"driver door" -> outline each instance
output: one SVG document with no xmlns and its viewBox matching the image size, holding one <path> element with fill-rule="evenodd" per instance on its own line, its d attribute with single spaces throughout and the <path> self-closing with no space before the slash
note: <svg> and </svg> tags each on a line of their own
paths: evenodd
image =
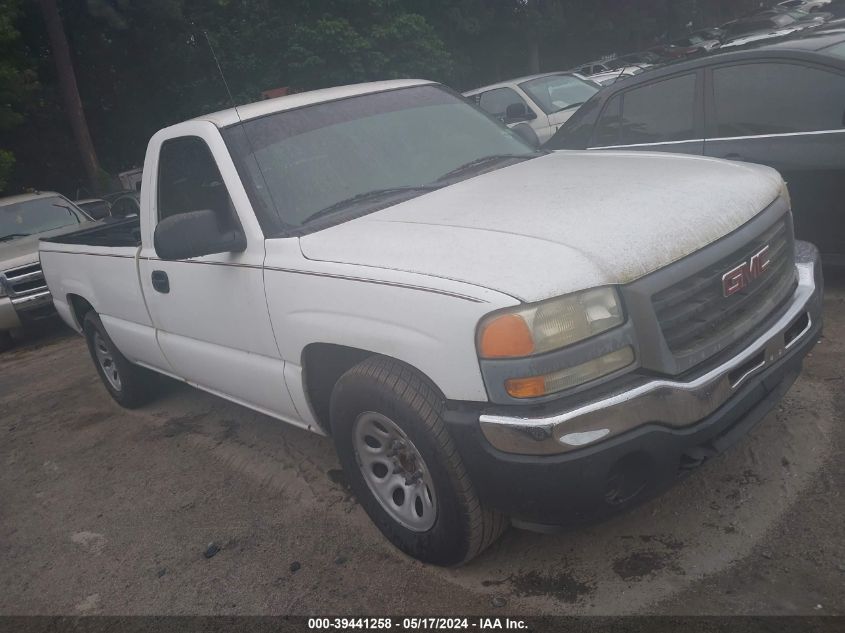
<svg viewBox="0 0 845 633">
<path fill-rule="evenodd" d="M 149 193 L 142 203 L 151 207 L 144 211 L 151 222 L 146 223 L 140 265 L 141 283 L 160 346 L 174 374 L 197 386 L 283 419 L 296 420 L 297 415 L 284 384 L 284 367 L 270 322 L 263 283 L 264 239 L 230 157 L 216 127 L 206 121 L 179 127 L 194 133 L 152 141 L 148 154 L 159 158 L 151 165 L 145 165 L 144 186 Z M 179 214 L 204 209 L 213 209 L 220 226 L 239 227 L 246 236 L 247 247 L 242 253 L 228 252 L 174 261 L 162 260 L 154 247 L 154 227 L 159 220 Z"/>
</svg>

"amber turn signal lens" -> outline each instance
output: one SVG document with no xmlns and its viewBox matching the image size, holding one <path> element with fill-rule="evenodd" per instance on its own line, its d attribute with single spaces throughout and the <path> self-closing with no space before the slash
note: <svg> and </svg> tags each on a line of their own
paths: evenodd
<svg viewBox="0 0 845 633">
<path fill-rule="evenodd" d="M 635 361 L 634 351 L 631 346 L 626 346 L 615 351 L 577 366 L 562 369 L 545 375 L 522 378 L 509 379 L 505 381 L 505 389 L 512 398 L 532 398 L 560 392 L 612 373 L 630 365 Z"/>
<path fill-rule="evenodd" d="M 479 337 L 479 353 L 482 358 L 501 358 L 530 356 L 534 351 L 534 342 L 529 328 L 524 319 L 519 315 L 507 314 L 491 320 L 484 325 Z"/>
<path fill-rule="evenodd" d="M 508 394 L 514 398 L 532 398 L 546 395 L 546 390 L 545 377 L 541 376 L 536 377 L 513 379 L 508 379 L 505 383 L 505 387 Z"/>
</svg>

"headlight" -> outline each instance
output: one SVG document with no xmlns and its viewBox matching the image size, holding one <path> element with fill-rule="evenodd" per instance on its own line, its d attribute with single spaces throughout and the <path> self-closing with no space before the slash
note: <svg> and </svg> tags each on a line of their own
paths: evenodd
<svg viewBox="0 0 845 633">
<path fill-rule="evenodd" d="M 623 312 L 617 290 L 612 287 L 604 287 L 573 294 L 493 314 L 483 319 L 478 327 L 477 346 L 479 356 L 484 359 L 518 358 L 541 354 L 567 346 L 623 324 Z"/>
</svg>

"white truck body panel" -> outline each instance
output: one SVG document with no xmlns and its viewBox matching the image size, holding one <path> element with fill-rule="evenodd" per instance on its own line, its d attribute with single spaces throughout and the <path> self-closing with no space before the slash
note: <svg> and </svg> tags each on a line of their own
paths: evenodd
<svg viewBox="0 0 845 633">
<path fill-rule="evenodd" d="M 151 138 L 144 167 L 139 217 L 82 229 L 40 243 L 44 275 L 62 319 L 85 332 L 95 365 L 110 395 L 124 407 L 142 406 L 152 394 L 141 365 L 304 429 L 332 435 L 353 490 L 383 533 L 402 550 L 427 562 L 450 564 L 476 556 L 510 521 L 540 530 L 618 512 L 727 448 L 769 411 L 797 377 L 802 360 L 821 331 L 821 269 L 816 247 L 794 239 L 788 195 L 781 177 L 772 169 L 699 157 L 619 152 L 541 152 L 447 90 L 411 80 L 340 88 L 270 101 L 168 127 Z"/>
<path fill-rule="evenodd" d="M 158 218 L 157 198 L 146 193 L 156 190 L 159 151 L 163 142 L 170 138 L 182 136 L 195 136 L 206 142 L 218 167 L 246 236 L 247 249 L 240 253 L 224 253 L 195 258 L 188 261 L 166 261 L 159 258 L 153 246 L 154 221 L 144 224 L 139 266 L 141 283 L 151 316 L 159 331 L 158 342 L 172 372 L 176 375 L 215 392 L 246 403 L 259 410 L 295 420 L 298 416 L 287 391 L 278 387 L 284 383 L 284 364 L 278 350 L 267 310 L 263 281 L 264 239 L 235 167 L 216 126 L 206 121 L 191 121 L 161 131 L 151 138 L 145 162 L 141 201 L 142 217 Z M 153 270 L 165 271 L 174 291 L 163 295 L 152 288 L 151 279 Z M 219 300 L 224 293 L 226 301 Z"/>
<path fill-rule="evenodd" d="M 485 315 L 505 307 L 598 286 L 628 282 L 675 261 L 736 229 L 777 197 L 783 184 L 774 170 L 701 158 L 617 152 L 560 152 L 469 179 L 360 218 L 301 237 L 265 239 L 219 128 L 239 120 L 233 109 L 163 129 L 151 138 L 144 167 L 141 197 L 141 246 L 120 248 L 50 243 L 40 249 L 46 277 L 61 317 L 78 330 L 67 296 L 75 295 L 89 301 L 118 348 L 129 360 L 291 423 L 322 432 L 308 403 L 303 377 L 303 351 L 313 342 L 343 345 L 400 359 L 423 372 L 451 400 L 485 402 L 487 397 L 475 347 L 476 326 Z M 159 150 L 166 140 L 185 136 L 198 136 L 209 146 L 247 239 L 246 250 L 175 261 L 160 260 L 152 243 L 158 215 L 156 199 Z M 397 81 L 319 91 L 239 108 L 242 119 L 327 100 L 428 83 L 416 81 Z M 166 271 L 173 292 L 163 294 L 152 287 L 152 271 Z M 653 187 L 655 167 L 672 187 Z"/>
<path fill-rule="evenodd" d="M 475 349 L 475 326 L 486 313 L 518 303 L 513 298 L 490 290 L 445 279 L 436 279 L 418 274 L 327 262 L 309 262 L 303 258 L 294 239 L 267 240 L 265 280 L 269 311 L 282 355 L 288 363 L 299 365 L 303 350 L 309 343 L 318 342 L 349 346 L 349 341 L 356 341 L 359 348 L 397 358 L 423 371 L 449 398 L 457 400 L 485 401 L 486 394 L 479 370 Z M 288 384 L 292 393 L 301 390 L 301 384 Z"/>
<path fill-rule="evenodd" d="M 696 157 L 649 153 L 563 151 L 491 172 L 302 238 L 302 249 L 306 258 L 402 270 L 491 288 L 524 301 L 535 301 L 591 287 L 627 283 L 678 260 L 735 230 L 778 197 L 782 183 L 780 176 L 769 168 Z M 672 186 L 655 188 L 653 175 L 657 169 Z M 556 262 L 567 264 L 563 270 Z"/>
<path fill-rule="evenodd" d="M 110 335 L 123 352 L 125 356 L 134 362 L 166 371 L 171 371 L 156 341 L 156 335 L 138 279 L 138 249 L 130 247 L 99 247 L 68 244 L 51 244 L 49 249 L 42 248 L 40 255 L 48 285 L 52 290 L 57 311 L 67 323 L 79 331 L 82 325 L 75 321 L 67 297 L 72 295 L 83 297 L 97 309 Z"/>
</svg>

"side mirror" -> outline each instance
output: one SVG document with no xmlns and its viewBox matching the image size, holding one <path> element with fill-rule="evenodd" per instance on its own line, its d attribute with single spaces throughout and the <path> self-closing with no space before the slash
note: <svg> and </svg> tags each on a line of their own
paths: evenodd
<svg viewBox="0 0 845 633">
<path fill-rule="evenodd" d="M 535 119 L 536 115 L 531 111 L 528 108 L 524 103 L 514 103 L 507 106 L 505 116 L 505 123 L 511 123 L 525 121 Z"/>
<path fill-rule="evenodd" d="M 511 130 L 519 136 L 533 147 L 539 150 L 540 146 L 540 140 L 533 128 L 527 122 L 521 122 L 513 127 Z"/>
<path fill-rule="evenodd" d="M 209 209 L 205 209 L 171 216 L 160 221 L 155 228 L 154 237 L 154 246 L 157 253 L 163 260 L 178 260 L 213 254 L 228 252 L 243 252 L 246 247 L 246 238 L 240 230 L 221 230 L 215 212 Z"/>
</svg>

